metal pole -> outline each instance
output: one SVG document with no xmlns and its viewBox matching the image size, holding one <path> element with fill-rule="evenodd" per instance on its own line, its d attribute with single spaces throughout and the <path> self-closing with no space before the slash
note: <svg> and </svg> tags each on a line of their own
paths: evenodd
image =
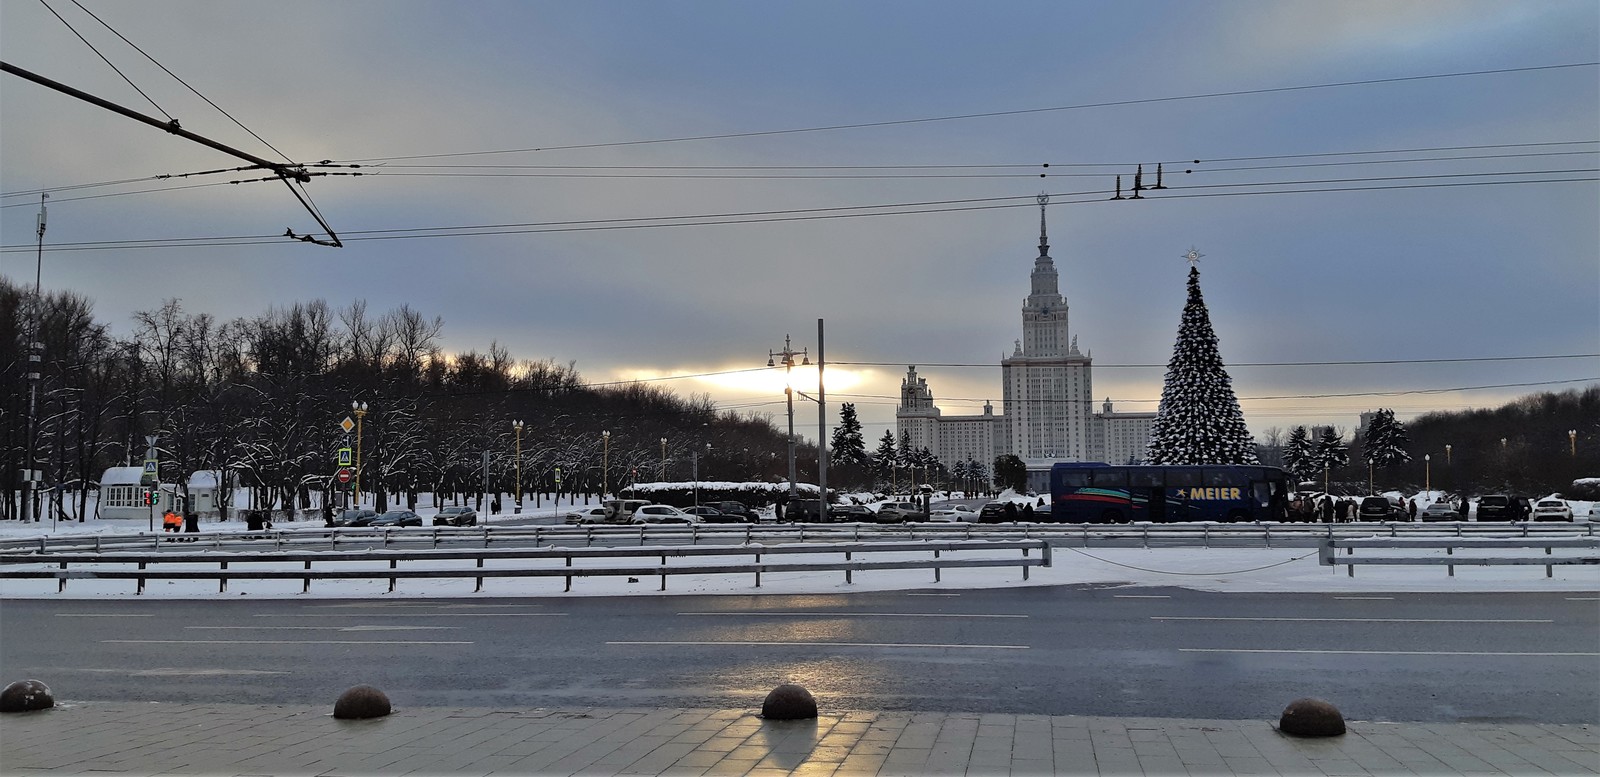
<svg viewBox="0 0 1600 777">
<path fill-rule="evenodd" d="M 826 421 L 826 408 L 824 382 L 824 320 L 820 317 L 817 321 L 818 347 L 819 354 L 818 363 L 818 423 L 819 427 L 818 446 L 818 476 L 822 515 L 823 520 L 827 519 L 826 511 L 828 502 L 827 471 L 829 455 Z"/>
<path fill-rule="evenodd" d="M 44 203 L 49 196 L 41 193 L 41 204 L 37 222 L 37 234 L 36 283 L 33 304 L 32 324 L 27 343 L 29 394 L 28 414 L 25 435 L 27 457 L 23 469 L 22 508 L 19 518 L 26 522 L 33 504 L 35 489 L 35 465 L 37 461 L 36 442 L 36 412 L 38 384 L 42 375 L 42 345 L 39 341 L 43 311 L 41 279 L 42 273 L 42 243 L 47 227 L 47 210 Z M 40 518 L 34 510 L 34 521 Z"/>
</svg>

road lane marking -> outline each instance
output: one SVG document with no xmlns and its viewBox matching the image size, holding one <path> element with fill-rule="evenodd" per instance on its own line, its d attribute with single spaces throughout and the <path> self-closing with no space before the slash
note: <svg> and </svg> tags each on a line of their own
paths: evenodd
<svg viewBox="0 0 1600 777">
<path fill-rule="evenodd" d="M 1412 656 L 1499 656 L 1522 657 L 1600 657 L 1600 652 L 1515 652 L 1461 651 L 1399 651 L 1353 650 L 1287 649 L 1231 649 L 1209 648 L 1179 648 L 1179 652 L 1270 654 L 1268 653 L 1291 654 L 1379 655 Z"/>
<path fill-rule="evenodd" d="M 375 602 L 371 603 L 355 603 L 324 605 L 307 605 L 308 609 L 361 608 L 432 608 L 436 609 L 525 608 L 541 608 L 547 606 L 542 604 L 467 604 L 463 603 L 447 604 L 434 604 L 403 602 L 388 603 Z"/>
<path fill-rule="evenodd" d="M 1600 601 L 1600 597 L 1566 597 L 1566 601 Z"/>
<path fill-rule="evenodd" d="M 226 626 L 186 626 L 185 629 L 200 630 L 331 630 L 345 632 L 384 631 L 434 630 L 454 630 L 460 627 L 436 626 L 395 626 L 373 625 L 341 626 L 258 626 L 228 625 Z"/>
<path fill-rule="evenodd" d="M 94 673 L 112 673 L 130 676 L 143 677 L 208 676 L 247 676 L 270 675 L 288 675 L 287 671 L 236 669 L 184 669 L 176 668 L 130 669 L 81 668 L 79 669 L 65 669 L 60 671 L 72 671 Z"/>
<path fill-rule="evenodd" d="M 1302 617 L 1223 617 L 1201 616 L 1151 616 L 1151 620 L 1206 621 L 1288 622 L 1349 622 L 1372 623 L 1496 623 L 1519 624 L 1544 624 L 1553 623 L 1553 619 L 1416 619 L 1394 618 L 1324 618 Z"/>
<path fill-rule="evenodd" d="M 1006 649 L 1011 650 L 1030 649 L 1027 645 L 986 645 L 952 644 L 835 642 L 805 642 L 751 641 L 607 641 L 608 645 L 655 646 L 762 646 L 855 647 L 916 648 Z"/>
<path fill-rule="evenodd" d="M 907 593 L 906 596 L 921 596 L 944 597 L 958 597 L 962 594 L 954 593 Z"/>
<path fill-rule="evenodd" d="M 1334 599 L 1339 600 L 1373 601 L 1378 600 L 1393 600 L 1395 597 L 1386 597 L 1382 596 L 1372 597 L 1348 596 L 1335 596 Z"/>
<path fill-rule="evenodd" d="M 1171 598 L 1170 595 L 1113 595 L 1114 598 L 1145 599 L 1167 599 Z"/>
<path fill-rule="evenodd" d="M 254 617 L 269 618 L 332 618 L 336 617 L 351 618 L 357 617 L 366 618 L 406 618 L 469 617 L 543 617 L 564 616 L 568 613 L 550 613 L 546 612 L 530 613 L 353 613 L 319 613 L 255 614 Z"/>
<path fill-rule="evenodd" d="M 92 617 L 153 617 L 153 614 L 132 614 L 110 613 L 56 613 L 54 617 L 83 617 L 87 618 Z"/>
<path fill-rule="evenodd" d="M 469 641 L 370 641 L 348 640 L 309 640 L 303 641 L 289 640 L 128 640 L 110 639 L 99 641 L 103 643 L 126 644 L 256 644 L 303 645 L 331 645 L 335 644 L 352 645 L 471 645 L 476 643 Z"/>
<path fill-rule="evenodd" d="M 727 612 L 680 612 L 675 614 L 682 616 L 810 616 L 833 617 L 915 617 L 938 618 L 1030 618 L 1025 614 L 953 614 L 931 613 L 888 613 L 866 612 L 827 612 L 807 611 L 785 612 L 748 612 L 731 611 Z"/>
</svg>

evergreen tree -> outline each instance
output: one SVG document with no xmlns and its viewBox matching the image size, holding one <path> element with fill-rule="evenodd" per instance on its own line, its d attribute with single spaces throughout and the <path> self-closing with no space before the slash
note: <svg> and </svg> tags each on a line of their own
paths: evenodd
<svg viewBox="0 0 1600 777">
<path fill-rule="evenodd" d="M 1311 458 L 1317 470 L 1322 471 L 1339 469 L 1348 465 L 1350 461 L 1347 448 L 1343 443 L 1341 435 L 1333 430 L 1332 426 L 1324 429 L 1311 454 Z"/>
<path fill-rule="evenodd" d="M 1363 442 L 1363 456 L 1370 466 L 1380 468 L 1408 462 L 1412 459 L 1405 449 L 1409 441 L 1403 424 L 1394 418 L 1393 410 L 1380 408 L 1374 414 L 1365 432 Z"/>
<path fill-rule="evenodd" d="M 1188 281 L 1188 296 L 1167 373 L 1157 417 L 1152 425 L 1146 460 L 1150 464 L 1258 464 L 1254 442 L 1245 425 L 1237 399 L 1217 348 L 1218 341 L 1200 290 L 1198 269 L 1192 266 Z"/>
<path fill-rule="evenodd" d="M 1312 462 L 1312 451 L 1306 426 L 1298 426 L 1291 431 L 1289 438 L 1282 451 L 1282 456 L 1284 469 L 1293 475 L 1297 484 L 1306 479 L 1320 469 L 1320 465 Z"/>
<path fill-rule="evenodd" d="M 970 478 L 974 481 L 975 487 L 979 490 L 986 490 L 990 484 L 988 471 L 982 463 L 970 458 L 967 460 L 967 470 Z"/>
<path fill-rule="evenodd" d="M 916 451 L 912 446 L 908 430 L 902 430 L 899 436 L 898 445 L 896 449 L 896 460 L 899 467 L 906 468 L 916 466 Z"/>
<path fill-rule="evenodd" d="M 875 474 L 882 480 L 886 480 L 891 477 L 897 461 L 897 454 L 894 433 L 886 429 L 880 440 L 873 456 L 872 466 Z"/>
<path fill-rule="evenodd" d="M 1019 457 L 1013 454 L 1005 454 L 996 458 L 994 462 L 994 475 L 995 485 L 1004 488 L 1010 488 L 1019 493 L 1025 492 L 1027 487 L 1027 471 L 1025 462 Z"/>
<path fill-rule="evenodd" d="M 844 403 L 841 407 L 839 421 L 832 434 L 832 461 L 839 464 L 866 465 L 868 462 L 862 435 L 862 427 L 858 419 L 854 403 Z"/>
</svg>

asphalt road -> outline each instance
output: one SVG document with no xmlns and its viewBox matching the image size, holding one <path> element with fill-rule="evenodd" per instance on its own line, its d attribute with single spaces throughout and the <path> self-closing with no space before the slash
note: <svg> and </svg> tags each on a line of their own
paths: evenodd
<svg viewBox="0 0 1600 777">
<path fill-rule="evenodd" d="M 754 706 L 776 684 L 798 681 L 830 708 L 1249 719 L 1274 716 L 1295 697 L 1318 696 L 1334 701 L 1349 718 L 1366 720 L 1600 722 L 1600 609 L 1593 594 L 1253 594 L 1103 587 L 1048 587 L 946 592 L 889 592 L 842 595 L 711 596 L 441 600 L 258 599 L 175 601 L 10 600 L 0 603 L 0 674 L 8 681 L 32 677 L 47 682 L 61 699 L 186 702 L 329 703 L 347 686 L 365 682 L 383 688 L 399 706 Z"/>
</svg>

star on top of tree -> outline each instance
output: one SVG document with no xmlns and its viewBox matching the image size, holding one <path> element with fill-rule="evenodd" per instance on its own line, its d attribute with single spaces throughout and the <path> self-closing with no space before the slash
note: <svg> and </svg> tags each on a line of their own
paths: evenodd
<svg viewBox="0 0 1600 777">
<path fill-rule="evenodd" d="M 1199 253 L 1195 247 L 1191 246 L 1190 250 L 1181 257 L 1188 261 L 1192 267 L 1198 266 L 1197 265 L 1198 260 L 1206 255 Z"/>
</svg>

